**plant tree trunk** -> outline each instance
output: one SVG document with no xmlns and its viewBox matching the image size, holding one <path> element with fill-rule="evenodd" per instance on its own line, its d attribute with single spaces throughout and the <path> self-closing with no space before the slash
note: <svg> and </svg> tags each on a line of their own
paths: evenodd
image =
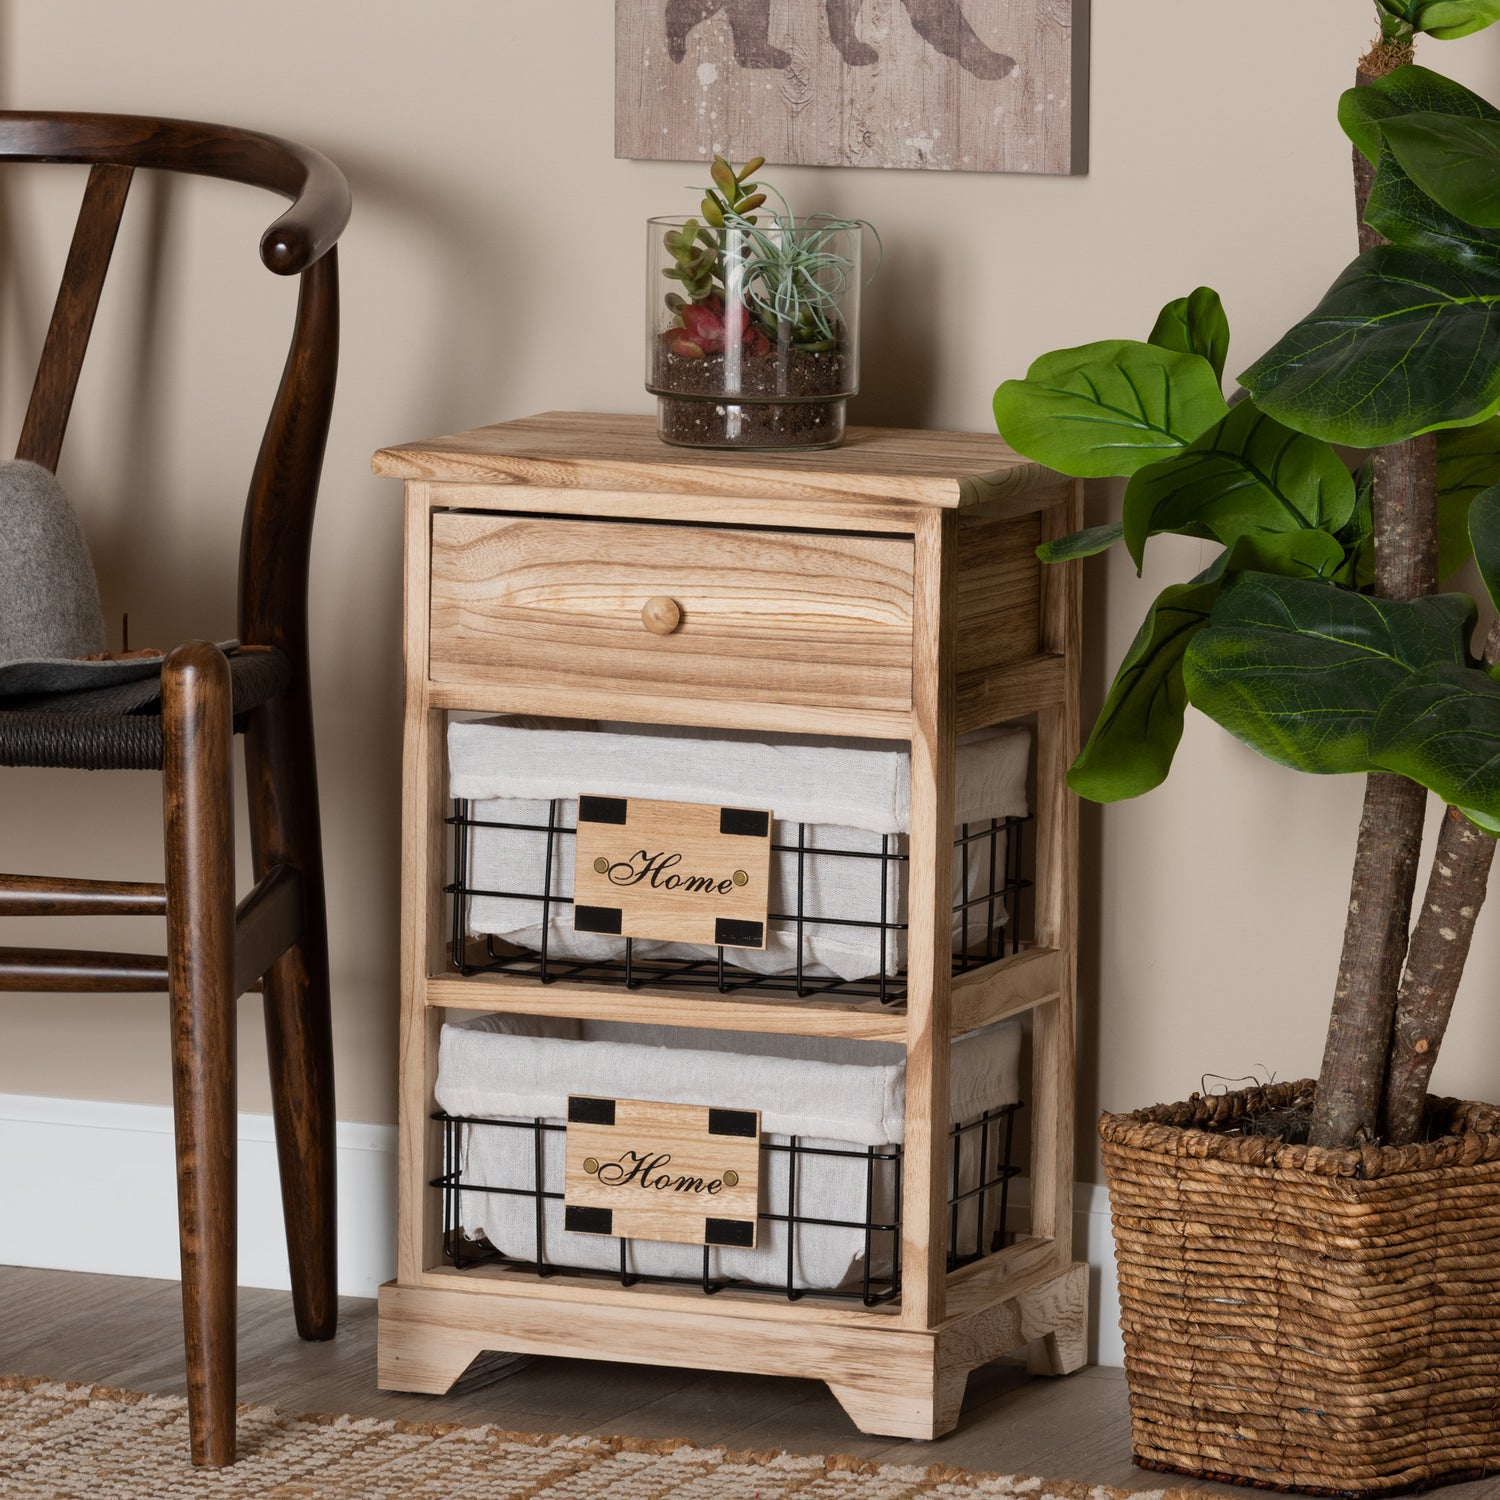
<svg viewBox="0 0 1500 1500">
<path fill-rule="evenodd" d="M 1425 789 L 1399 776 L 1376 772 L 1368 777 L 1353 870 L 1344 941 L 1310 1133 L 1310 1144 L 1338 1148 L 1378 1137 L 1397 992 L 1406 955 L 1426 799 Z M 1397 599 L 1412 598 L 1436 588 L 1436 439 L 1426 436 L 1381 450 L 1375 455 L 1372 494 L 1377 596 Z M 1380 44 L 1361 63 L 1356 82 L 1362 86 L 1412 60 L 1412 47 Z M 1352 155 L 1361 251 L 1381 243 L 1383 238 L 1362 222 L 1374 171 L 1357 148 Z"/>
<path fill-rule="evenodd" d="M 1401 1147 L 1420 1138 L 1427 1090 L 1469 952 L 1476 921 L 1486 893 L 1497 841 L 1473 825 L 1457 807 L 1446 809 L 1424 900 L 1412 935 L 1406 970 L 1398 994 L 1384 1102 L 1384 1131 L 1387 1144 Z M 1483 657 L 1488 664 L 1500 661 L 1500 624 L 1498 620 L 1490 629 Z"/>
</svg>

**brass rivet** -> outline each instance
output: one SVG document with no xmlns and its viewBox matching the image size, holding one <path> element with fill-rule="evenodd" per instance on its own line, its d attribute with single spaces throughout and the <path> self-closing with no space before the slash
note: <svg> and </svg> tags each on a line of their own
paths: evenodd
<svg viewBox="0 0 1500 1500">
<path fill-rule="evenodd" d="M 747 872 L 741 869 L 738 869 L 733 872 L 732 878 L 735 885 L 743 887 L 748 883 L 749 877 Z"/>
<path fill-rule="evenodd" d="M 593 867 L 596 872 L 602 874 L 607 873 L 609 866 L 609 861 L 605 856 L 601 856 L 595 859 Z"/>
<path fill-rule="evenodd" d="M 586 1174 L 591 1175 L 597 1174 L 599 1167 L 599 1163 L 597 1159 L 593 1157 L 588 1157 L 583 1163 L 583 1168 Z"/>
<path fill-rule="evenodd" d="M 735 1170 L 731 1169 L 723 1173 L 722 1180 L 725 1186 L 732 1188 L 736 1186 L 739 1180 L 738 1174 Z"/>
</svg>

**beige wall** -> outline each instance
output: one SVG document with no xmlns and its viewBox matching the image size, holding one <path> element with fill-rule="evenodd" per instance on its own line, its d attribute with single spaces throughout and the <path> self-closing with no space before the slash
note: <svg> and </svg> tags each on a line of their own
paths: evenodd
<svg viewBox="0 0 1500 1500">
<path fill-rule="evenodd" d="M 383 443 L 551 408 L 648 411 L 639 371 L 641 218 L 692 206 L 693 166 L 616 162 L 612 155 L 612 21 L 608 0 L 272 0 L 220 6 L 185 0 L 0 0 L 0 98 L 5 105 L 166 113 L 259 126 L 319 145 L 346 169 L 356 213 L 344 243 L 344 358 L 314 549 L 314 624 L 332 923 L 341 1117 L 387 1121 L 393 1112 L 399 689 L 398 485 L 368 475 L 368 453 Z M 1366 0 L 1094 0 L 1092 174 L 1078 180 L 798 168 L 778 175 L 797 203 L 868 217 L 882 230 L 888 263 L 868 295 L 865 421 L 989 430 L 991 390 L 1047 347 L 1145 331 L 1160 303 L 1206 280 L 1220 287 L 1236 327 L 1232 367 L 1239 370 L 1312 301 L 1352 252 L 1347 148 L 1333 121 L 1334 102 L 1372 28 Z M 1315 1071 L 1338 946 L 1360 787 L 1276 770 L 1199 720 L 1191 720 L 1173 782 L 1136 804 L 1086 813 L 1082 1114 L 1184 1094 L 1206 1073 Z M 137 643 L 231 633 L 232 549 L 245 476 L 280 359 L 293 290 L 260 270 L 253 250 L 272 200 L 206 182 L 163 193 L 142 182 L 132 205 L 62 469 L 91 530 L 111 612 L 129 608 Z M 3 998 L 0 1010 L 0 1091 L 153 1101 L 168 1097 L 161 1000 Z M 0 866 L 125 876 L 160 867 L 158 816 L 152 779 L 8 773 L 0 797 Z M 0 411 L 12 442 L 68 228 L 39 229 L 37 215 L 62 201 L 29 171 L 0 201 Z M 1143 585 L 1118 557 L 1088 565 L 1089 693 L 1095 702 L 1154 585 L 1196 565 L 1196 546 L 1155 543 Z M 1493 1004 L 1499 934 L 1484 923 L 1438 1087 L 1500 1099 L 1500 1008 Z M 1500 95 L 1500 32 L 1428 47 L 1428 61 Z M 266 1108 L 257 1001 L 242 1005 L 243 1106 Z M 134 337 L 137 309 L 156 298 L 174 310 L 145 347 Z M 154 546 L 138 539 L 134 519 L 158 524 Z M 877 23 L 894 0 L 865 0 Z"/>
</svg>

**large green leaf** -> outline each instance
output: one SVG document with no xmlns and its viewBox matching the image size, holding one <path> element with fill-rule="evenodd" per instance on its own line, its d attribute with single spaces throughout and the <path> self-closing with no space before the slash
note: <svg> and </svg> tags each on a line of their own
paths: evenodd
<svg viewBox="0 0 1500 1500">
<path fill-rule="evenodd" d="M 1500 17 L 1500 0 L 1376 0 L 1376 9 L 1382 20 L 1382 34 L 1388 37 L 1409 35 L 1407 28 L 1445 40 L 1463 37 L 1486 27 Z"/>
<path fill-rule="evenodd" d="M 1036 548 L 1036 554 L 1041 561 L 1052 563 L 1092 556 L 1104 551 L 1121 539 L 1123 528 L 1120 522 L 1112 522 L 1082 530 L 1042 544 Z"/>
<path fill-rule="evenodd" d="M 1421 96 L 1459 115 L 1483 110 L 1500 122 L 1500 115 L 1476 97 L 1426 70 L 1406 68 L 1358 91 L 1360 116 L 1380 151 L 1365 220 L 1393 243 L 1360 255 L 1312 312 L 1242 377 L 1262 407 L 1296 429 L 1356 446 L 1378 446 L 1436 428 L 1467 425 L 1488 416 L 1500 403 L 1500 350 L 1488 335 L 1500 297 L 1500 232 L 1470 225 L 1434 201 L 1408 176 L 1391 147 L 1380 143 L 1380 132 L 1401 116 L 1382 115 L 1370 102 L 1404 105 Z M 1398 90 L 1393 83 L 1412 74 Z"/>
<path fill-rule="evenodd" d="M 1170 350 L 1197 354 L 1208 360 L 1218 378 L 1222 380 L 1230 339 L 1230 328 L 1219 295 L 1214 289 L 1204 286 L 1163 306 L 1148 340 L 1151 344 Z"/>
<path fill-rule="evenodd" d="M 1460 811 L 1481 830 L 1493 836 L 1500 836 L 1500 816 L 1488 813 L 1476 808 L 1460 807 Z"/>
<path fill-rule="evenodd" d="M 1355 506 L 1355 486 L 1347 468 L 1328 444 L 1293 431 L 1259 411 L 1252 401 L 1243 401 L 1181 453 L 1140 470 L 1130 479 L 1123 502 L 1124 540 L 1139 569 L 1147 536 L 1167 532 L 1212 538 L 1228 545 L 1245 534 L 1321 529 L 1331 533 L 1346 524 Z M 1341 561 L 1343 549 L 1333 548 Z"/>
<path fill-rule="evenodd" d="M 1302 530 L 1277 533 L 1247 533 L 1236 540 L 1223 557 L 1224 570 L 1230 574 L 1245 572 L 1273 573 L 1284 577 L 1332 580 L 1345 559 L 1345 548 L 1338 538 L 1323 530 Z"/>
<path fill-rule="evenodd" d="M 1441 431 L 1437 436 L 1438 577 L 1446 579 L 1471 556 L 1469 511 L 1476 497 L 1500 482 L 1500 416 L 1482 423 Z"/>
<path fill-rule="evenodd" d="M 1500 816 L 1500 686 L 1481 670 L 1451 665 L 1429 670 L 1424 677 L 1394 691 L 1383 705 L 1371 731 L 1371 756 L 1376 765 L 1416 781 L 1464 810 L 1482 826 L 1493 827 Z"/>
<path fill-rule="evenodd" d="M 1113 340 L 1044 354 L 1032 364 L 1025 380 L 1006 380 L 995 393 L 994 410 L 1001 436 L 1019 453 L 1067 474 L 1082 477 L 1123 476 L 1184 447 L 1228 410 L 1212 366 L 1199 355 L 1172 351 L 1134 340 Z"/>
<path fill-rule="evenodd" d="M 1384 446 L 1433 429 L 1480 421 L 1500 408 L 1500 269 L 1441 261 L 1401 246 L 1387 245 L 1363 253 L 1338 279 L 1315 309 L 1240 377 L 1262 409 L 1290 427 L 1330 441 L 1360 447 Z"/>
<path fill-rule="evenodd" d="M 1344 564 L 1332 575 L 1333 581 L 1347 588 L 1367 589 L 1374 581 L 1373 462 L 1367 458 L 1356 476 L 1356 502 L 1353 514 L 1335 536 L 1345 552 Z"/>
<path fill-rule="evenodd" d="M 1406 602 L 1379 600 L 1322 583 L 1245 572 L 1224 587 L 1213 611 L 1211 627 L 1196 632 L 1184 662 L 1184 682 L 1190 701 L 1242 741 L 1276 762 L 1316 774 L 1372 770 L 1370 735 L 1375 719 L 1390 696 L 1437 666 L 1462 665 L 1474 617 L 1473 602 L 1461 595 L 1443 595 Z"/>
<path fill-rule="evenodd" d="M 1417 7 L 1416 26 L 1419 30 L 1441 40 L 1457 39 L 1485 28 L 1500 18 L 1500 0 L 1427 0 Z"/>
<path fill-rule="evenodd" d="M 1482 270 L 1500 269 L 1500 232 L 1471 225 L 1439 205 L 1409 178 L 1389 146 L 1382 146 L 1376 175 L 1364 214 L 1365 221 L 1394 244 L 1464 266 L 1476 266 Z"/>
<path fill-rule="evenodd" d="M 1472 550 L 1485 587 L 1493 604 L 1500 610 L 1500 483 L 1480 493 L 1474 498 L 1468 514 L 1468 528 L 1472 541 Z"/>
<path fill-rule="evenodd" d="M 1391 117 L 1427 111 L 1478 119 L 1500 119 L 1500 111 L 1476 94 L 1443 75 L 1415 65 L 1406 65 L 1364 86 L 1349 89 L 1339 98 L 1338 121 L 1357 148 L 1373 163 L 1378 159 L 1383 121 Z"/>
<path fill-rule="evenodd" d="M 1221 580 L 1202 576 L 1189 583 L 1170 586 L 1157 597 L 1121 663 L 1107 699 L 1085 746 L 1068 773 L 1068 785 L 1079 795 L 1097 802 L 1111 802 L 1141 795 L 1159 785 L 1167 775 L 1182 734 L 1186 701 L 1182 678 L 1182 658 L 1193 635 L 1207 624 Z"/>
<path fill-rule="evenodd" d="M 1315 530 L 1244 536 L 1189 583 L 1171 586 L 1157 597 L 1120 665 L 1109 694 L 1086 745 L 1068 774 L 1069 785 L 1081 795 L 1103 803 L 1141 795 L 1164 781 L 1181 738 L 1186 700 L 1182 677 L 1183 657 L 1194 634 L 1205 627 L 1224 579 L 1246 569 L 1295 577 L 1314 577 L 1329 571 L 1342 558 L 1342 550 L 1329 534 Z"/>
<path fill-rule="evenodd" d="M 1384 140 L 1409 178 L 1435 202 L 1471 225 L 1500 229 L 1500 121 L 1467 118 L 1427 111 L 1387 119 L 1381 128 Z"/>
<path fill-rule="evenodd" d="M 1421 0 L 1375 0 L 1376 10 L 1381 22 L 1382 36 L 1389 38 L 1408 32 L 1414 28 L 1413 16 Z"/>
</svg>

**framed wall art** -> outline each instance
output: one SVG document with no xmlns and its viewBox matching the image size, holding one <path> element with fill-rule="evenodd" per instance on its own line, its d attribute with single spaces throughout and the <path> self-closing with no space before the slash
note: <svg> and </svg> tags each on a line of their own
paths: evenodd
<svg viewBox="0 0 1500 1500">
<path fill-rule="evenodd" d="M 1068 174 L 1087 170 L 1087 41 L 1089 0 L 616 0 L 616 156 L 629 159 L 707 160 L 716 152 L 763 155 L 773 163 Z"/>
</svg>

